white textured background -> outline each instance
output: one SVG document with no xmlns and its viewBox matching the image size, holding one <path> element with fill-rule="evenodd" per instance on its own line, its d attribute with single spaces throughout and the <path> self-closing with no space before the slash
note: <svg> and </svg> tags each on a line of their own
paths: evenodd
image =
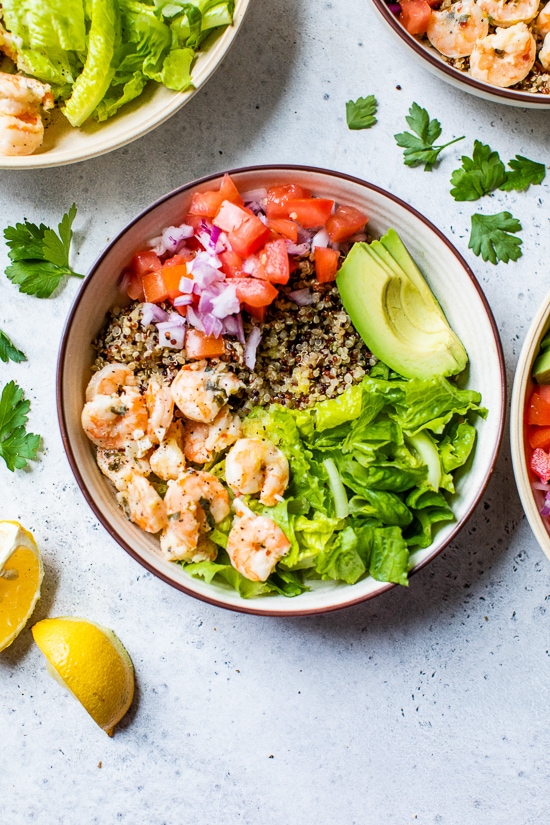
<svg viewBox="0 0 550 825">
<path fill-rule="evenodd" d="M 82 615 L 113 628 L 129 650 L 137 670 L 138 698 L 112 740 L 96 727 L 76 701 L 46 674 L 44 660 L 27 629 L 0 657 L 0 821 L 6 825 L 112 825 L 188 825 L 395 825 L 442 823 L 449 825 L 541 825 L 550 821 L 549 638 L 550 567 L 529 531 L 515 490 L 507 436 L 487 495 L 459 539 L 404 589 L 396 589 L 369 603 L 319 618 L 278 620 L 234 614 L 194 601 L 152 577 L 118 547 L 94 519 L 71 476 L 56 423 L 54 387 L 57 351 L 64 322 L 79 283 L 70 281 L 49 301 L 22 296 L 2 275 L 0 279 L 0 325 L 27 354 L 28 364 L 0 366 L 0 384 L 16 378 L 32 401 L 30 430 L 44 434 L 44 457 L 27 472 L 10 473 L 0 465 L 1 518 L 18 519 L 33 530 L 45 554 L 46 577 L 34 620 L 62 614 Z M 140 209 L 174 187 L 205 174 L 254 163 L 284 162 L 317 165 L 357 175 L 394 192 L 421 211 L 451 238 L 476 272 L 492 307 L 502 336 L 510 381 L 529 322 L 550 286 L 549 182 L 524 194 L 500 193 L 475 204 L 456 204 L 449 195 L 449 176 L 476 137 L 489 144 L 506 160 L 519 153 L 548 164 L 550 114 L 493 105 L 454 91 L 421 69 L 397 46 L 368 0 L 254 0 L 238 40 L 217 74 L 173 119 L 134 144 L 92 161 L 52 170 L 0 172 L 1 227 L 24 217 L 54 225 L 73 200 L 78 204 L 74 265 L 85 272 L 105 245 Z M 444 138 L 466 134 L 467 140 L 445 152 L 438 170 L 406 169 L 392 135 L 406 128 L 404 116 L 414 100 L 442 121 Z M 485 264 L 467 250 L 470 213 L 509 210 L 523 222 L 523 258 L 509 266 Z M 379 98 L 379 123 L 371 131 L 349 132 L 345 122 L 345 101 L 373 93 Z"/>
</svg>

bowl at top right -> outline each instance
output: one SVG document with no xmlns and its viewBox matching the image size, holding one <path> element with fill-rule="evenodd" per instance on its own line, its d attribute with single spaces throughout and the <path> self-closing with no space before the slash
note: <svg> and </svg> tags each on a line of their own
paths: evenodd
<svg viewBox="0 0 550 825">
<path fill-rule="evenodd" d="M 530 469 L 530 462 L 533 449 L 529 442 L 529 426 L 527 420 L 527 406 L 536 384 L 532 376 L 534 364 L 539 354 L 542 340 L 550 330 L 550 292 L 542 304 L 529 329 L 522 348 L 515 374 L 512 394 L 510 420 L 511 449 L 514 475 L 521 502 L 531 528 L 539 544 L 546 556 L 550 559 L 550 519 L 539 514 L 544 504 L 545 492 L 532 486 L 539 480 Z"/>
</svg>

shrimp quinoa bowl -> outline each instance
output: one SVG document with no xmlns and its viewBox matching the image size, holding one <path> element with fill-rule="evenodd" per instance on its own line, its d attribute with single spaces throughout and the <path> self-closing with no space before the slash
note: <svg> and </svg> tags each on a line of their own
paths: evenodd
<svg viewBox="0 0 550 825">
<path fill-rule="evenodd" d="M 149 208 L 119 235 L 94 265 L 75 303 L 64 334 L 58 368 L 58 408 L 63 438 L 76 479 L 96 514 L 117 541 L 149 570 L 185 592 L 219 605 L 247 612 L 296 615 L 338 608 L 369 598 L 395 585 L 408 585 L 410 573 L 426 564 L 456 535 L 479 499 L 492 471 L 502 432 L 504 378 L 501 346 L 491 313 L 472 273 L 442 234 L 401 201 L 364 182 L 331 172 L 297 167 L 256 167 L 211 177 L 178 189 Z"/>
<path fill-rule="evenodd" d="M 455 85 L 480 96 L 510 104 L 538 108 L 550 107 L 550 3 L 537 0 L 424 0 L 402 0 L 398 3 L 374 0 L 375 5 L 395 33 L 409 44 L 417 55 L 423 59 L 424 65 Z"/>
</svg>

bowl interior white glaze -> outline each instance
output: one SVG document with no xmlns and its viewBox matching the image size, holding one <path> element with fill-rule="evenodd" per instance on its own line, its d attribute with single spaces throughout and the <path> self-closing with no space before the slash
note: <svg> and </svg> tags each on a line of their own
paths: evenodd
<svg viewBox="0 0 550 825">
<path fill-rule="evenodd" d="M 72 128 L 61 112 L 55 111 L 45 131 L 44 144 L 35 154 L 25 157 L 12 157 L 0 156 L 0 169 L 26 169 L 54 167 L 92 158 L 119 148 L 146 134 L 161 124 L 182 108 L 207 81 L 222 61 L 235 39 L 251 0 L 236 0 L 233 24 L 220 33 L 216 32 L 209 36 L 197 56 L 192 72 L 194 88 L 185 92 L 174 92 L 157 83 L 150 82 L 141 96 L 124 107 L 112 118 L 101 124 L 90 119 L 79 129 Z"/>
<path fill-rule="evenodd" d="M 527 333 L 520 355 L 514 378 L 510 415 L 510 432 L 513 467 L 516 484 L 524 510 L 532 530 L 539 544 L 546 555 L 550 560 L 550 524 L 548 520 L 541 517 L 539 511 L 543 504 L 544 492 L 532 490 L 531 481 L 536 479 L 531 475 L 528 465 L 528 457 L 527 428 L 525 424 L 525 413 L 526 403 L 535 385 L 531 377 L 531 372 L 543 338 L 550 329 L 550 292 L 544 300 Z"/>
<path fill-rule="evenodd" d="M 118 276 L 128 264 L 134 251 L 168 225 L 177 224 L 185 215 L 194 189 L 203 190 L 218 188 L 222 176 L 213 176 L 167 195 L 135 219 L 109 246 L 91 269 L 74 304 L 64 333 L 58 367 L 58 409 L 64 442 L 75 476 L 97 516 L 122 546 L 150 570 L 175 586 L 210 602 L 242 611 L 278 615 L 297 615 L 335 609 L 369 598 L 393 586 L 368 578 L 352 586 L 316 581 L 309 592 L 291 600 L 280 596 L 244 600 L 223 584 L 207 584 L 191 577 L 180 567 L 163 559 L 158 550 L 158 541 L 128 521 L 116 503 L 110 484 L 101 474 L 95 462 L 94 450 L 81 429 L 80 420 L 85 387 L 89 379 L 93 353 L 90 343 L 101 329 L 108 309 L 122 300 L 117 288 Z M 502 350 L 494 320 L 479 285 L 463 260 L 439 231 L 403 202 L 365 182 L 328 171 L 282 166 L 237 170 L 230 173 L 241 191 L 292 181 L 303 185 L 317 195 L 359 208 L 368 214 L 370 233 L 379 236 L 392 226 L 396 229 L 423 272 L 444 310 L 450 323 L 462 340 L 470 356 L 470 367 L 463 385 L 482 391 L 484 404 L 490 411 L 487 419 L 478 421 L 478 441 L 473 462 L 467 474 L 460 475 L 453 503 L 457 521 L 439 528 L 431 546 L 414 554 L 413 560 L 416 570 L 428 562 L 456 535 L 480 498 L 493 468 L 500 442 L 503 423 L 505 385 Z"/>
</svg>

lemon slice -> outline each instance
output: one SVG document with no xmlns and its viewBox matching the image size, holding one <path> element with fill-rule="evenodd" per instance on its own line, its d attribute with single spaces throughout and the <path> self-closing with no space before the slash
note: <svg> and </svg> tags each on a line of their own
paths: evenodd
<svg viewBox="0 0 550 825">
<path fill-rule="evenodd" d="M 77 617 L 60 617 L 39 621 L 32 629 L 34 640 L 46 658 L 51 675 L 63 684 L 80 702 L 97 724 L 111 737 L 114 728 L 130 707 L 134 692 L 134 669 L 129 655 L 114 632 L 93 622 Z"/>
<path fill-rule="evenodd" d="M 40 594 L 40 588 L 43 576 L 43 568 L 39 550 L 32 534 L 15 521 L 0 521 L 0 651 L 8 647 L 22 630 L 32 613 Z"/>
</svg>

